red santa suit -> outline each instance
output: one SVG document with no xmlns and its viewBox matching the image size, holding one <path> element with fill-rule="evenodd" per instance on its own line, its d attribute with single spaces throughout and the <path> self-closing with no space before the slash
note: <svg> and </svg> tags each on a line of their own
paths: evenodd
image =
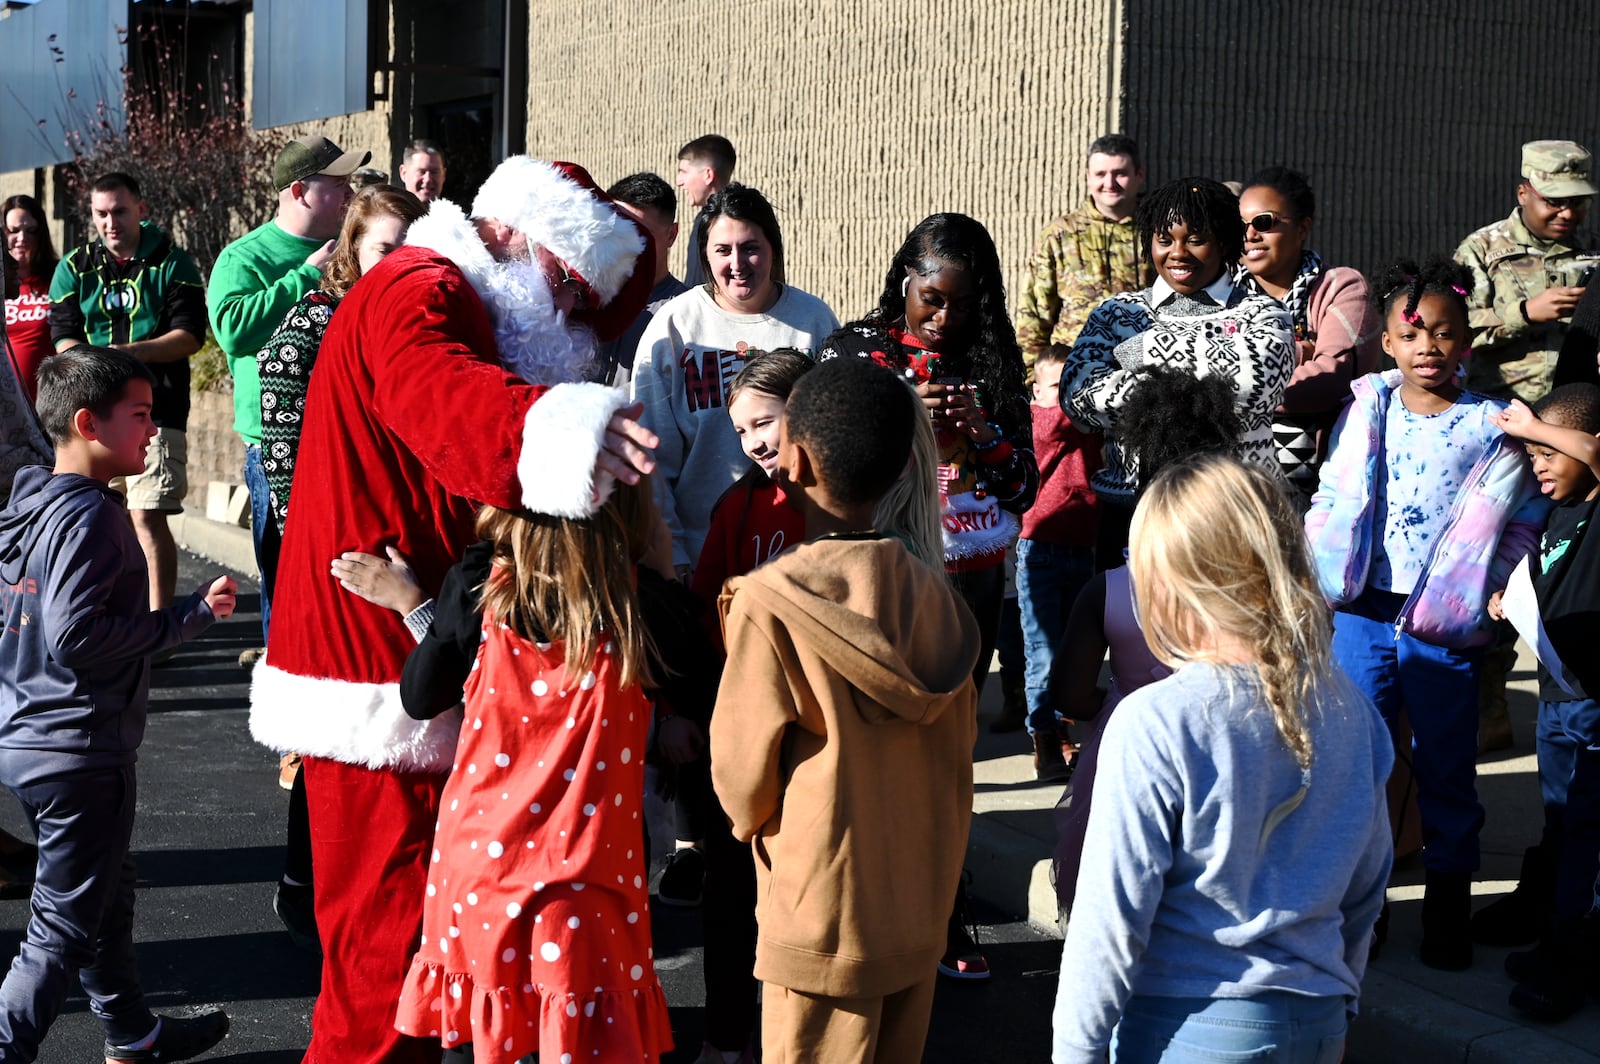
<svg viewBox="0 0 1600 1064">
<path fill-rule="evenodd" d="M 315 905 L 325 959 L 307 1064 L 438 1061 L 438 1042 L 401 1036 L 391 1026 L 403 976 L 418 939 L 438 798 L 456 748 L 459 714 L 415 722 L 402 712 L 397 683 L 413 640 L 398 615 L 342 590 L 329 571 L 331 561 L 350 549 L 382 555 L 391 544 L 409 558 L 421 586 L 431 593 L 471 541 L 478 503 L 584 517 L 597 505 L 595 465 L 611 415 L 626 403 L 622 393 L 595 383 L 528 384 L 502 367 L 502 361 L 534 380 L 542 346 L 561 347 L 563 339 L 527 326 L 534 316 L 519 313 L 530 271 L 502 270 L 458 207 L 436 200 L 407 241 L 353 286 L 328 327 L 310 383 L 301 449 L 280 563 L 271 644 L 252 681 L 251 732 L 264 745 L 303 753 L 316 882 Z M 651 278 L 648 238 L 605 200 L 582 169 L 515 157 L 496 169 L 474 203 L 474 216 L 499 219 L 550 251 L 587 285 L 597 322 L 625 326 L 643 306 Z M 582 344 L 559 352 L 545 379 L 568 379 Z"/>
</svg>

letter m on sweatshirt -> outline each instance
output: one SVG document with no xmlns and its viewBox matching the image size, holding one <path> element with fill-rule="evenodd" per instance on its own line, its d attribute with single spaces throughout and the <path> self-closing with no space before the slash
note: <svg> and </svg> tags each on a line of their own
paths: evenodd
<svg viewBox="0 0 1600 1064">
<path fill-rule="evenodd" d="M 722 351 L 710 350 L 700 353 L 697 366 L 694 349 L 686 349 L 680 357 L 680 367 L 683 377 L 686 402 L 690 412 L 721 407 L 723 403 L 723 384 L 721 368 Z"/>
</svg>

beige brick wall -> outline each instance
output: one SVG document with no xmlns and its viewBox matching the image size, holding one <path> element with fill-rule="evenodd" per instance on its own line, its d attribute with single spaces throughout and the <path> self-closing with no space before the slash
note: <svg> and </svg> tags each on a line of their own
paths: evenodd
<svg viewBox="0 0 1600 1064">
<path fill-rule="evenodd" d="M 1197 175 L 1242 179 L 1259 166 L 1280 163 L 1306 170 L 1319 200 L 1314 243 L 1331 262 L 1372 270 L 1396 254 L 1450 254 L 1467 233 L 1510 213 L 1522 141 L 1571 138 L 1600 151 L 1600 7 L 1512 6 L 1493 0 L 1375 6 L 1367 0 L 1320 0 L 1316 3 L 1267 3 L 1251 0 L 1126 0 L 1128 23 L 1125 70 L 1127 131 L 1144 144 L 1152 180 Z"/>
<path fill-rule="evenodd" d="M 242 486 L 244 453 L 242 441 L 233 430 L 232 393 L 195 390 L 192 395 L 191 409 L 187 425 L 188 465 L 187 472 L 189 484 L 184 502 L 205 512 L 208 486 L 212 480 Z"/>
<path fill-rule="evenodd" d="M 1110 72 L 1107 28 L 1119 5 L 1093 0 L 1000 0 L 946 4 L 801 0 L 737 0 L 722 4 L 576 5 L 539 0 L 531 5 L 528 151 L 536 156 L 578 160 L 604 185 L 635 170 L 651 169 L 672 181 L 678 146 L 700 134 L 719 131 L 741 152 L 735 178 L 762 189 L 778 210 L 791 282 L 824 298 L 842 319 L 861 315 L 873 304 L 889 262 L 904 235 L 926 214 L 948 210 L 969 213 L 990 227 L 1014 285 L 1037 231 L 1053 216 L 1082 198 L 1082 152 L 1088 141 L 1106 130 Z"/>
</svg>

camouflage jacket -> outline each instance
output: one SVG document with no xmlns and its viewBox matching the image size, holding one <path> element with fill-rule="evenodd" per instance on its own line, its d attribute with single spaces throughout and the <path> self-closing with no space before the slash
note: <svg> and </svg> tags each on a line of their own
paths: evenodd
<svg viewBox="0 0 1600 1064">
<path fill-rule="evenodd" d="M 1557 355 L 1569 322 L 1529 323 L 1522 314 L 1522 303 L 1544 292 L 1551 284 L 1575 284 L 1581 264 L 1577 259 L 1592 252 L 1592 241 L 1581 233 L 1571 246 L 1539 240 L 1526 228 L 1517 209 L 1506 218 L 1469 234 L 1453 257 L 1471 271 L 1474 287 L 1468 298 L 1473 354 L 1467 361 L 1467 387 L 1472 391 L 1502 399 L 1519 398 L 1531 403 L 1549 391 Z"/>
<path fill-rule="evenodd" d="M 1029 377 L 1038 354 L 1051 343 L 1071 344 L 1096 306 L 1115 293 L 1142 290 L 1154 282 L 1154 272 L 1138 245 L 1136 230 L 1131 218 L 1118 223 L 1105 218 L 1089 199 L 1080 208 L 1057 218 L 1044 229 L 1029 260 L 1015 317 L 1017 338 L 1022 349 Z"/>
</svg>

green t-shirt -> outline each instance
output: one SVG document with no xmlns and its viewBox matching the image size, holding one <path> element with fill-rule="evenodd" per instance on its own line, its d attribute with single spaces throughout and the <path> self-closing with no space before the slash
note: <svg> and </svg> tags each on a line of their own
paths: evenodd
<svg viewBox="0 0 1600 1064">
<path fill-rule="evenodd" d="M 207 302 L 213 331 L 226 357 L 234 383 L 235 431 L 249 444 L 261 444 L 262 425 L 257 355 L 291 308 L 320 282 L 321 272 L 304 261 L 325 242 L 289 234 L 274 221 L 269 221 L 227 246 L 219 256 L 213 268 L 207 293 Z"/>
</svg>

